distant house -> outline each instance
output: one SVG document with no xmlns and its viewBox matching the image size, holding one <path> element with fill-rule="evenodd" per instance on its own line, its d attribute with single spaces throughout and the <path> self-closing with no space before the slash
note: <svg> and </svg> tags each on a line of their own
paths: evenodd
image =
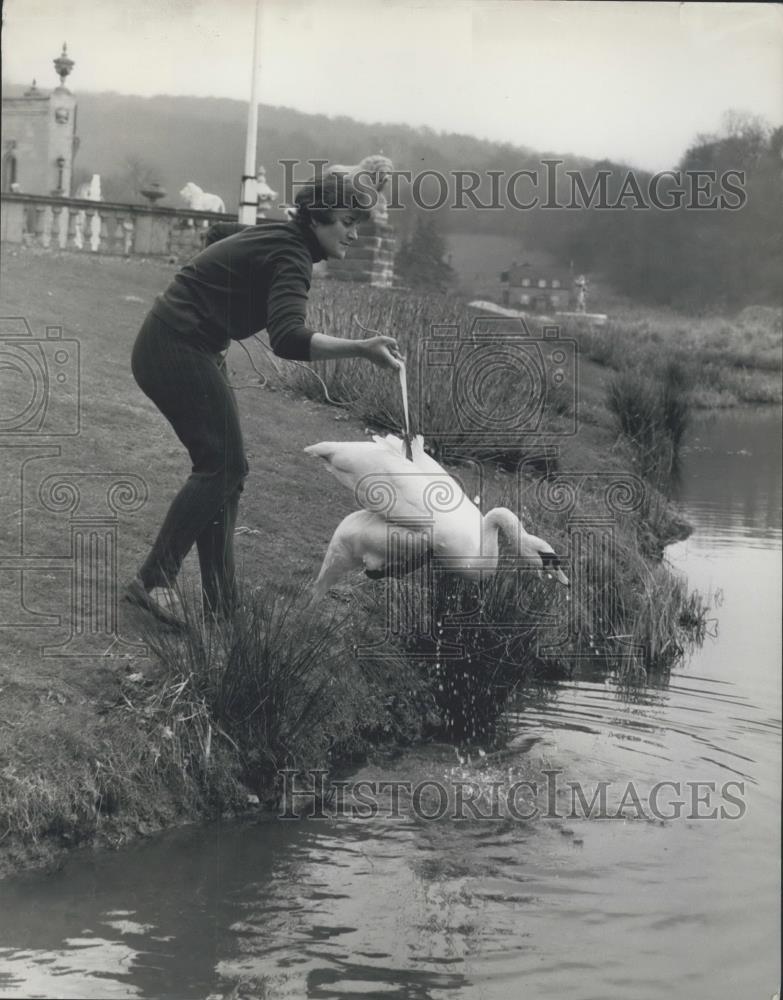
<svg viewBox="0 0 783 1000">
<path fill-rule="evenodd" d="M 545 274 L 533 268 L 528 262 L 518 263 L 514 260 L 508 270 L 500 273 L 500 296 L 502 305 L 536 312 L 568 310 L 572 295 L 572 276 L 567 269 L 548 269 Z"/>
</svg>

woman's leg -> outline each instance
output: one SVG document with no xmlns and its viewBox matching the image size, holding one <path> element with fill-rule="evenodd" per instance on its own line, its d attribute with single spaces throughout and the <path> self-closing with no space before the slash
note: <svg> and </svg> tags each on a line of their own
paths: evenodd
<svg viewBox="0 0 783 1000">
<path fill-rule="evenodd" d="M 134 346 L 132 366 L 138 384 L 165 415 L 191 456 L 192 473 L 173 501 L 156 540 L 138 575 L 147 590 L 172 584 L 188 551 L 197 541 L 204 594 L 210 608 L 216 611 L 230 610 L 234 597 L 233 534 L 239 495 L 247 471 L 236 399 L 219 364 L 220 357 L 191 346 L 152 317 L 147 317 Z"/>
<path fill-rule="evenodd" d="M 206 607 L 220 614 L 229 615 L 236 602 L 234 549 L 233 544 L 239 501 L 240 490 L 237 490 L 204 528 L 196 540 L 199 558 L 203 596 Z"/>
</svg>

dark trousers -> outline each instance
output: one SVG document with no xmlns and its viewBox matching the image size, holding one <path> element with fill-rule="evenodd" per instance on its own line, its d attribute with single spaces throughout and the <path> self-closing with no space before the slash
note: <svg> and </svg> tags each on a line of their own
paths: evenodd
<svg viewBox="0 0 783 1000">
<path fill-rule="evenodd" d="M 228 612 L 236 599 L 233 541 L 239 498 L 248 469 L 243 443 L 235 394 L 228 383 L 220 354 L 214 354 L 174 332 L 150 313 L 140 329 L 132 353 L 132 372 L 141 389 L 163 413 L 188 451 L 192 462 L 192 472 L 172 502 L 153 547 L 138 573 L 146 589 L 173 584 L 184 559 L 193 544 L 197 545 L 204 599 L 208 610 Z"/>
</svg>

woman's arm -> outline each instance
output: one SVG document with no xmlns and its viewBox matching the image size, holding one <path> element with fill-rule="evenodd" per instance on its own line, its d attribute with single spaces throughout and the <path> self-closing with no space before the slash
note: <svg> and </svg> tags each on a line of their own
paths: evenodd
<svg viewBox="0 0 783 1000">
<path fill-rule="evenodd" d="M 396 371 L 400 366 L 400 355 L 397 342 L 393 337 L 379 335 L 361 340 L 346 339 L 316 332 L 307 326 L 305 320 L 309 289 L 310 260 L 302 255 L 282 255 L 275 263 L 267 301 L 267 329 L 273 351 L 276 355 L 291 360 L 308 360 L 312 361 L 354 357 L 364 358 L 383 368 Z"/>
<path fill-rule="evenodd" d="M 351 357 L 360 357 L 371 361 L 380 367 L 396 370 L 400 367 L 400 353 L 395 338 L 381 335 L 361 340 L 354 340 L 335 337 L 320 333 L 314 333 L 310 341 L 310 357 L 312 361 Z"/>
</svg>

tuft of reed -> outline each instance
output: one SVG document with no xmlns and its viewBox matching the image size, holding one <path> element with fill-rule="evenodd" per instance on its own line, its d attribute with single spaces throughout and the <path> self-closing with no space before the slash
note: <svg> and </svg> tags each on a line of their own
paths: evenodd
<svg viewBox="0 0 783 1000">
<path fill-rule="evenodd" d="M 166 674 L 147 709 L 170 734 L 182 766 L 201 782 L 208 782 L 212 756 L 218 746 L 227 752 L 242 780 L 261 794 L 277 788 L 279 770 L 324 767 L 331 759 L 359 754 L 371 738 L 395 738 L 410 721 L 409 703 L 400 704 L 401 685 L 410 684 L 403 671 L 388 673 L 356 656 L 358 625 L 348 612 L 331 613 L 309 606 L 309 589 L 300 585 L 288 587 L 243 588 L 239 606 L 230 623 L 221 623 L 193 614 L 194 600 L 183 600 L 189 625 L 184 631 L 158 630 L 149 641 Z"/>
<path fill-rule="evenodd" d="M 674 363 L 670 362 L 655 371 L 625 369 L 612 378 L 607 388 L 607 404 L 619 430 L 630 443 L 639 473 L 650 482 L 657 485 L 669 483 L 679 472 L 681 448 L 689 423 L 690 409 L 686 394 L 686 378 Z"/>
</svg>

